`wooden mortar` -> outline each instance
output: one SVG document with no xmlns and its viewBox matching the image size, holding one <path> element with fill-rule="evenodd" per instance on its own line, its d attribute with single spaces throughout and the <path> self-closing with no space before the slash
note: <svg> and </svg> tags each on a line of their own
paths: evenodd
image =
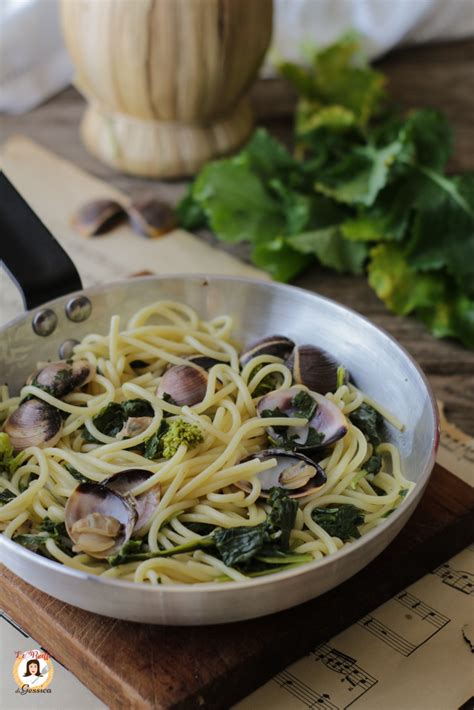
<svg viewBox="0 0 474 710">
<path fill-rule="evenodd" d="M 247 93 L 262 61 L 270 40 L 272 23 L 272 0 L 61 0 L 62 21 L 65 40 L 76 69 L 76 84 L 89 103 L 81 125 L 82 138 L 88 150 L 105 163 L 125 172 L 144 176 L 175 177 L 193 174 L 209 159 L 234 151 L 251 132 L 252 118 Z"/>
</svg>

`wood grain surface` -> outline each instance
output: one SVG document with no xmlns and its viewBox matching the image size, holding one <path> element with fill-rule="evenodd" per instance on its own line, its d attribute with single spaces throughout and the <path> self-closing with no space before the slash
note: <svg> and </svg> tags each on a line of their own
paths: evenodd
<svg viewBox="0 0 474 710">
<path fill-rule="evenodd" d="M 211 627 L 170 627 L 134 624 L 88 613 L 58 601 L 31 587 L 1 566 L 0 605 L 112 709 L 156 710 L 161 708 L 192 709 L 200 707 L 218 710 L 227 708 L 324 640 L 338 633 L 471 542 L 474 522 L 474 489 L 440 467 L 436 466 L 424 497 L 408 524 L 388 548 L 367 567 L 342 585 L 319 598 L 287 611 L 250 621 Z"/>
<path fill-rule="evenodd" d="M 415 358 L 428 376 L 437 396 L 445 402 L 447 417 L 469 434 L 474 435 L 474 353 L 449 340 L 438 341 L 428 333 L 424 326 L 411 318 L 400 317 L 389 313 L 368 286 L 364 278 L 342 276 L 315 266 L 294 282 L 299 286 L 321 293 L 355 309 L 389 332 L 400 341 Z M 388 74 L 390 93 L 404 108 L 434 106 L 445 111 L 453 126 L 456 138 L 454 155 L 449 165 L 451 171 L 474 170 L 474 133 L 472 128 L 474 112 L 474 39 L 461 42 L 400 49 L 383 58 L 377 65 Z M 85 107 L 84 99 L 71 87 L 27 115 L 2 117 L 0 125 L 0 141 L 16 133 L 23 133 L 88 171 L 134 196 L 152 193 L 172 202 L 177 201 L 184 191 L 186 182 L 154 181 L 126 176 L 115 172 L 89 155 L 81 143 L 78 134 L 79 123 Z M 258 82 L 253 91 L 253 103 L 260 121 L 279 137 L 288 140 L 291 130 L 291 112 L 294 107 L 294 95 L 280 80 Z M 245 249 L 224 247 L 245 257 Z"/>
<path fill-rule="evenodd" d="M 123 0 L 116 2 L 89 0 L 64 0 L 61 4 L 64 38 L 76 70 L 76 84 L 88 98 L 90 104 L 81 126 L 83 138 L 90 151 L 107 164 L 131 174 L 166 177 L 190 175 L 211 159 L 234 150 L 245 141 L 252 129 L 252 115 L 245 97 L 262 61 L 271 38 L 272 22 L 272 0 L 192 0 Z"/>
</svg>

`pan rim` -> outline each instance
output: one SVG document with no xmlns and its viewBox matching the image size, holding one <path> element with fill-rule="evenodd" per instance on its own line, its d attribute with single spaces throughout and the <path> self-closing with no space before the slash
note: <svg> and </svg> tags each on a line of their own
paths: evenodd
<svg viewBox="0 0 474 710">
<path fill-rule="evenodd" d="M 439 442 L 439 415 L 434 393 L 422 369 L 406 349 L 387 331 L 353 309 L 327 297 L 300 287 L 257 278 L 203 273 L 178 273 L 144 276 L 118 280 L 86 288 L 57 298 L 14 318 L 0 328 L 0 334 L 24 321 L 39 309 L 52 306 L 76 295 L 88 295 L 101 294 L 114 288 L 154 281 L 190 280 L 203 282 L 203 288 L 213 281 L 224 282 L 235 282 L 296 293 L 307 298 L 328 303 L 343 315 L 362 321 L 369 327 L 385 337 L 407 360 L 415 374 L 419 377 L 427 395 L 433 420 L 432 443 L 430 453 L 412 492 L 394 512 L 380 525 L 366 533 L 361 537 L 322 559 L 306 563 L 290 570 L 277 572 L 261 577 L 240 581 L 212 582 L 189 584 L 182 583 L 154 585 L 144 582 L 135 582 L 93 575 L 61 564 L 28 550 L 0 533 L 0 552 L 4 544 L 14 555 L 76 580 L 88 581 L 111 588 L 139 590 L 148 594 L 172 595 L 207 593 L 232 593 L 240 589 L 260 588 L 307 574 L 317 569 L 323 569 L 335 562 L 340 562 L 385 533 L 391 528 L 396 528 L 397 521 L 408 513 L 413 512 L 425 489 L 433 469 Z"/>
</svg>

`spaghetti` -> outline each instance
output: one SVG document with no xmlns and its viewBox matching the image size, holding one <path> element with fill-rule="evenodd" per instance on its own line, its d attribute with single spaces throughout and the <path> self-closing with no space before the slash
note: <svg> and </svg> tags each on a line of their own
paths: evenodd
<svg viewBox="0 0 474 710">
<path fill-rule="evenodd" d="M 375 443 L 356 423 L 362 406 L 378 407 L 353 385 L 344 381 L 324 398 L 338 409 L 346 421 L 346 433 L 331 445 L 303 452 L 306 457 L 316 455 L 317 464 L 324 475 L 321 485 L 296 499 L 290 485 L 275 505 L 291 500 L 294 513 L 286 552 L 267 544 L 285 533 L 269 531 L 268 522 L 273 515 L 271 495 L 262 498 L 264 474 L 275 466 L 275 456 L 257 454 L 276 445 L 268 445 L 268 432 L 293 432 L 309 423 L 303 416 L 275 411 L 263 418 L 258 406 L 268 382 L 276 393 L 292 390 L 308 394 L 306 386 L 293 384 L 292 374 L 281 358 L 268 353 L 258 354 L 241 368 L 238 350 L 232 340 L 232 319 L 227 315 L 203 322 L 190 306 L 163 300 L 139 310 L 122 331 L 119 316 L 112 316 L 108 335 L 89 334 L 75 349 L 73 361 L 86 360 L 94 374 L 88 383 L 59 398 L 36 382 L 24 386 L 19 397 L 10 396 L 6 387 L 0 390 L 0 420 L 11 416 L 27 398 L 47 404 L 62 414 L 61 437 L 53 445 L 28 447 L 0 469 L 0 525 L 3 534 L 61 563 L 92 574 L 151 584 L 188 584 L 246 579 L 324 557 L 380 524 L 397 507 L 414 485 L 403 476 L 398 449 L 388 442 Z M 97 557 L 64 543 L 64 523 L 68 502 L 79 485 L 104 483 L 119 472 L 131 469 L 147 473 L 132 489 L 133 500 L 158 490 L 153 511 L 143 526 L 135 530 L 119 558 Z M 201 399 L 193 404 L 182 404 L 157 393 L 170 367 L 188 367 L 196 356 L 218 362 L 209 366 Z M 231 531 L 263 531 L 266 541 L 256 558 L 232 564 L 215 543 L 217 529 L 225 541 Z M 110 407 L 140 400 L 148 415 L 129 419 L 126 427 L 111 435 L 98 424 Z M 155 456 L 145 455 L 151 442 L 159 442 L 160 431 L 170 431 L 178 420 L 196 435 L 169 448 L 167 459 L 159 447 Z M 384 410 L 383 417 L 399 429 L 403 426 Z"/>
</svg>

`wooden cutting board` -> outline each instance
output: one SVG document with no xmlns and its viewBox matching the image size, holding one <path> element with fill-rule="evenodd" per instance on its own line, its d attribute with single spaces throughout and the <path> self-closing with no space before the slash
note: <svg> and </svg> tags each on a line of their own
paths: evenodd
<svg viewBox="0 0 474 710">
<path fill-rule="evenodd" d="M 474 489 L 436 464 L 426 493 L 411 519 L 393 543 L 370 565 L 342 585 L 321 597 L 290 610 L 256 620 L 214 627 L 171 627 L 144 625 L 110 619 L 79 610 L 37 591 L 1 566 L 0 605 L 38 641 L 110 707 L 146 710 L 165 708 L 227 708 L 324 640 L 338 633 L 470 543 L 474 532 Z"/>
</svg>

